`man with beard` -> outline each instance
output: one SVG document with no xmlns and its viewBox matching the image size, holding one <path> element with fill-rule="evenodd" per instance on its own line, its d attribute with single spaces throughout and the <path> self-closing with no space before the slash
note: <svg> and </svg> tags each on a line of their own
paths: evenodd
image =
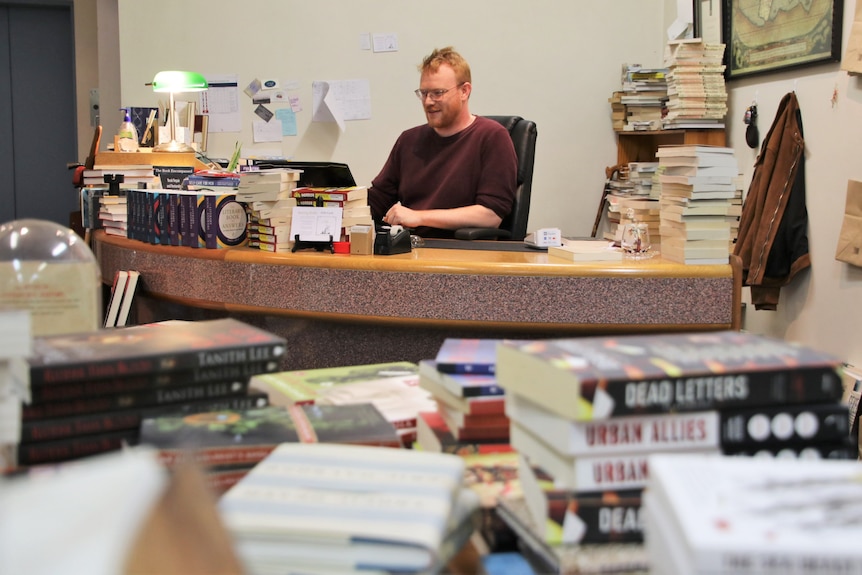
<svg viewBox="0 0 862 575">
<path fill-rule="evenodd" d="M 419 69 L 421 73 L 420 86 L 415 92 L 421 101 L 428 123 L 404 131 L 397 140 L 382 170 L 372 182 L 368 199 L 375 221 L 390 225 L 400 225 L 423 237 L 453 238 L 454 230 L 465 227 L 497 227 L 512 208 L 517 176 L 517 158 L 509 132 L 496 121 L 471 114 L 469 110 L 469 99 L 472 89 L 470 68 L 467 62 L 451 46 L 435 50 L 424 59 Z"/>
</svg>

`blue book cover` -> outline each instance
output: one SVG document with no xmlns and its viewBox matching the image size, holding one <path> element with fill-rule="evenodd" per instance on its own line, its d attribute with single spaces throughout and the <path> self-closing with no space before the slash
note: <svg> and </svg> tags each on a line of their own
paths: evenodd
<svg viewBox="0 0 862 575">
<path fill-rule="evenodd" d="M 441 346 L 435 359 L 439 371 L 444 373 L 461 374 L 494 374 L 496 365 L 496 348 L 498 343 L 503 340 L 492 339 L 446 338 Z"/>
<path fill-rule="evenodd" d="M 496 376 L 492 374 L 472 373 L 444 373 L 439 370 L 435 360 L 419 360 L 419 373 L 434 380 L 457 396 L 466 397 L 503 396 L 505 391 L 497 384 Z"/>
</svg>

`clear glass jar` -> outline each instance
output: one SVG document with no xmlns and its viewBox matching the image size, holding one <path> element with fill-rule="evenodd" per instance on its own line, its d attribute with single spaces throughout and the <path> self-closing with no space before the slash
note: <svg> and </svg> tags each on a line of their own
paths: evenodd
<svg viewBox="0 0 862 575">
<path fill-rule="evenodd" d="M 92 251 L 83 240 L 72 230 L 50 221 L 35 219 L 20 219 L 0 225 L 0 309 L 25 309 L 31 312 L 32 332 L 34 336 L 62 334 L 97 330 L 101 326 L 102 304 L 102 285 L 99 267 Z"/>
</svg>

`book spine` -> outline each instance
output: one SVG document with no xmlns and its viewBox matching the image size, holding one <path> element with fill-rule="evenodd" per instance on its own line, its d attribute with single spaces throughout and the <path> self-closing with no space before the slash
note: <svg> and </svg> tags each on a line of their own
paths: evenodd
<svg viewBox="0 0 862 575">
<path fill-rule="evenodd" d="M 50 383 L 71 382 L 87 379 L 100 379 L 185 370 L 208 368 L 254 362 L 266 362 L 279 361 L 284 353 L 284 343 L 268 341 L 257 343 L 239 345 L 213 351 L 181 350 L 171 353 L 142 357 L 84 361 L 75 364 L 59 366 L 39 366 L 31 364 L 30 375 L 31 385 Z"/>
<path fill-rule="evenodd" d="M 26 405 L 22 407 L 22 421 L 28 421 L 81 414 L 126 409 L 185 402 L 196 400 L 245 394 L 247 390 L 247 383 L 228 382 L 230 383 L 217 382 L 188 386 L 144 390 L 137 392 L 96 397 L 78 400 Z"/>
<path fill-rule="evenodd" d="M 159 459 L 163 464 L 170 467 L 176 464 L 182 459 L 189 455 L 197 464 L 206 466 L 225 465 L 242 465 L 258 463 L 274 450 L 277 444 L 267 445 L 245 445 L 225 447 L 214 447 L 196 450 L 192 453 L 184 449 L 159 449 Z"/>
<path fill-rule="evenodd" d="M 217 200 L 217 196 L 213 194 L 206 194 L 204 197 L 204 239 L 205 237 L 204 247 L 208 249 L 218 249 L 218 244 L 217 235 L 218 231 L 217 208 L 216 210 Z"/>
<path fill-rule="evenodd" d="M 187 414 L 214 411 L 251 409 L 264 407 L 269 404 L 266 394 L 251 393 L 234 397 L 215 398 L 192 402 L 172 404 L 156 407 L 108 412 L 59 418 L 23 422 L 21 428 L 21 443 L 30 443 L 64 439 L 81 435 L 88 435 L 132 429 L 138 430 L 144 417 L 177 413 Z"/>
<path fill-rule="evenodd" d="M 203 383 L 218 382 L 245 383 L 251 376 L 276 371 L 279 365 L 277 361 L 263 361 L 219 366 L 179 371 L 65 382 L 32 385 L 30 389 L 32 403 L 37 403 L 49 401 L 65 401 L 103 395 L 125 393 L 154 388 L 176 387 Z"/>
<path fill-rule="evenodd" d="M 105 434 L 81 436 L 63 440 L 19 445 L 18 450 L 18 465 L 33 465 L 60 462 L 120 449 L 126 442 L 135 442 L 138 436 L 138 430 L 125 430 Z"/>
<path fill-rule="evenodd" d="M 848 440 L 841 442 L 832 442 L 815 444 L 801 443 L 794 445 L 777 445 L 753 447 L 749 446 L 736 446 L 723 449 L 724 454 L 730 456 L 760 457 L 769 458 L 816 460 L 826 459 L 835 460 L 856 460 L 858 457 L 857 448 Z"/>
<path fill-rule="evenodd" d="M 209 178 L 190 176 L 186 178 L 185 184 L 189 185 L 209 187 L 231 188 L 234 189 L 240 185 L 240 178 L 229 177 L 219 178 Z"/>
<path fill-rule="evenodd" d="M 166 194 L 168 203 L 167 218 L 167 222 L 169 237 L 169 243 L 173 246 L 180 246 L 180 240 L 179 203 L 179 193 L 171 192 Z"/>
<path fill-rule="evenodd" d="M 721 415 L 721 444 L 724 449 L 731 449 L 748 446 L 756 449 L 765 445 L 787 445 L 845 440 L 850 437 L 848 406 L 840 403 L 824 403 L 807 405 L 785 405 L 755 409 L 733 410 L 724 410 Z"/>
<path fill-rule="evenodd" d="M 604 543 L 639 543 L 644 541 L 643 523 L 641 515 L 641 489 L 599 492 L 585 492 L 573 493 L 567 490 L 546 491 L 548 520 L 557 525 L 553 533 L 562 533 L 560 541 L 552 540 L 547 542 L 552 544 L 565 543 L 569 544 Z"/>
</svg>

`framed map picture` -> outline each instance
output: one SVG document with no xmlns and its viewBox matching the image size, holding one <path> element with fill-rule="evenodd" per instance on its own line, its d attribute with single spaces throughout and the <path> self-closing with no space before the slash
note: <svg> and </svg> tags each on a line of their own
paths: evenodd
<svg viewBox="0 0 862 575">
<path fill-rule="evenodd" d="M 843 0 L 724 0 L 724 12 L 722 16 L 727 59 L 726 73 L 728 79 L 797 67 L 840 60 L 843 7 Z"/>
</svg>

